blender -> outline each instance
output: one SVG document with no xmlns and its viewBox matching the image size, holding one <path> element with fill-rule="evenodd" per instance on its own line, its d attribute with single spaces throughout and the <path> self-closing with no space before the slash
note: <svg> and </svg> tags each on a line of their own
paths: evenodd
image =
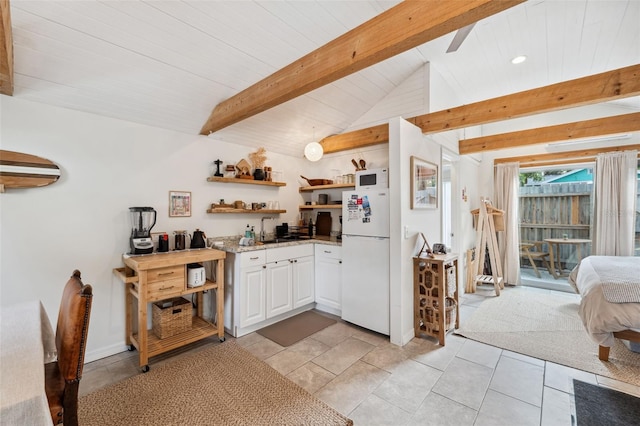
<svg viewBox="0 0 640 426">
<path fill-rule="evenodd" d="M 132 224 L 132 229 L 130 239 L 131 254 L 148 254 L 152 253 L 154 248 L 151 236 L 151 230 L 156 222 L 156 211 L 151 207 L 129 207 Z"/>
</svg>

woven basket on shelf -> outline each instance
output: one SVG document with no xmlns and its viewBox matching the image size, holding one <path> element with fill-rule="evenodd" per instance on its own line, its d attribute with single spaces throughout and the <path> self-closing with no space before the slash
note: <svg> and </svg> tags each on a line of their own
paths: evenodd
<svg viewBox="0 0 640 426">
<path fill-rule="evenodd" d="M 450 297 L 446 297 L 445 302 L 445 330 L 449 330 L 455 326 L 456 318 L 456 300 Z"/>
<path fill-rule="evenodd" d="M 181 297 L 177 297 L 152 304 L 152 331 L 158 338 L 163 339 L 189 330 L 192 326 L 192 307 L 191 302 Z"/>
</svg>

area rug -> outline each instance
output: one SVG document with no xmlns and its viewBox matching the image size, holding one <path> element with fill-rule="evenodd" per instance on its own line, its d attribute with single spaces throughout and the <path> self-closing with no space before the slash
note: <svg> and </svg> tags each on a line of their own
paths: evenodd
<svg viewBox="0 0 640 426">
<path fill-rule="evenodd" d="M 232 341 L 228 341 L 184 356 L 168 363 L 82 397 L 79 401 L 79 424 L 84 425 L 207 425 L 352 425 L 353 422 L 291 381 Z"/>
<path fill-rule="evenodd" d="M 287 347 L 337 322 L 332 319 L 311 311 L 307 311 L 259 330 L 256 332 L 282 346 Z"/>
<path fill-rule="evenodd" d="M 587 383 L 574 379 L 575 409 L 576 407 L 576 426 L 628 426 L 640 423 L 640 398 L 611 389 Z"/>
<path fill-rule="evenodd" d="M 494 346 L 548 361 L 640 386 L 640 354 L 629 351 L 619 339 L 611 349 L 608 362 L 598 360 L 598 345 L 590 339 L 578 315 L 579 302 L 565 296 L 517 289 L 505 289 L 500 296 L 485 300 L 461 326 L 455 333 L 468 338 Z"/>
</svg>

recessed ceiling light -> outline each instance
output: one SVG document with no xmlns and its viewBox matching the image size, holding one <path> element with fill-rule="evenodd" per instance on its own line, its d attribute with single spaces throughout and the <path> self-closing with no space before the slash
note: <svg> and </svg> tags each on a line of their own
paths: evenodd
<svg viewBox="0 0 640 426">
<path fill-rule="evenodd" d="M 515 57 L 511 60 L 512 64 L 519 64 L 524 62 L 527 58 L 526 56 L 522 55 Z"/>
</svg>

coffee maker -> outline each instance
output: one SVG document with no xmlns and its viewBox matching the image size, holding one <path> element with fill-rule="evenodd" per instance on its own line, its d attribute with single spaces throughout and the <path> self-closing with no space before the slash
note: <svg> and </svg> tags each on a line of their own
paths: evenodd
<svg viewBox="0 0 640 426">
<path fill-rule="evenodd" d="M 148 254 L 153 253 L 153 244 L 151 236 L 151 230 L 156 222 L 156 211 L 151 207 L 129 207 L 132 224 L 132 229 L 130 239 L 131 254 Z"/>
</svg>

